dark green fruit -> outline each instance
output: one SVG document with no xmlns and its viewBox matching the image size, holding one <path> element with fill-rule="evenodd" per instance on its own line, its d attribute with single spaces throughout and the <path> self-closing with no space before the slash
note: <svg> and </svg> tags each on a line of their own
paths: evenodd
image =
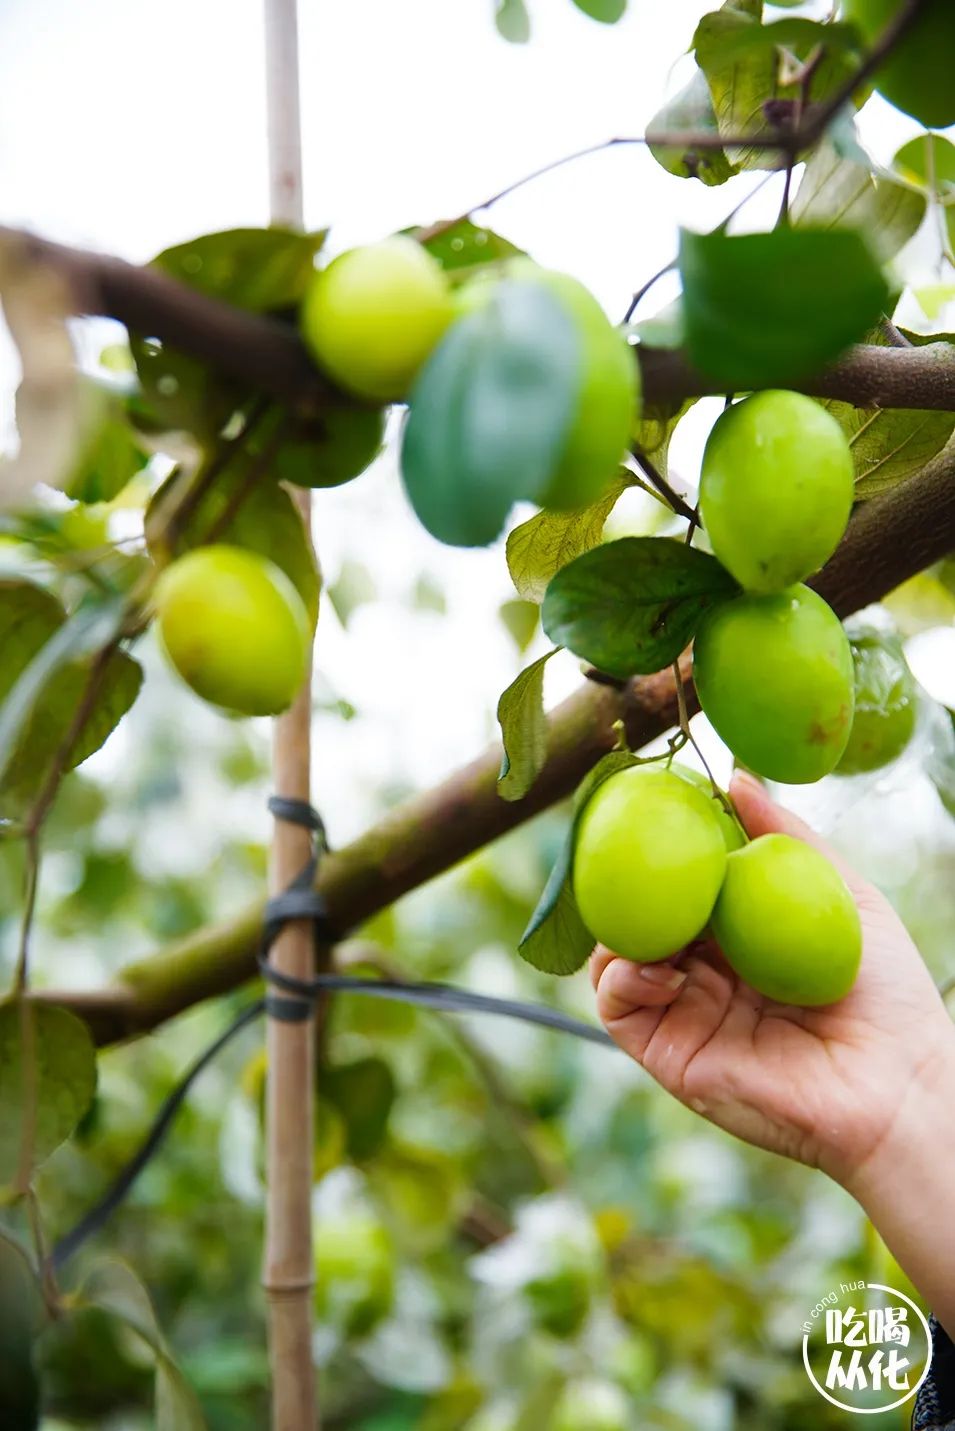
<svg viewBox="0 0 955 1431">
<path fill-rule="evenodd" d="M 879 93 L 897 108 L 917 119 L 926 128 L 941 129 L 955 123 L 955 4 L 950 0 L 925 0 L 919 16 L 876 73 L 875 84 Z M 856 23 L 870 47 L 875 43 L 902 6 L 903 0 L 845 0 L 845 18 Z"/>
<path fill-rule="evenodd" d="M 853 714 L 854 685 L 852 656 L 844 630 L 831 608 L 807 586 L 794 586 L 774 596 L 740 595 L 714 608 L 703 618 L 694 642 L 694 680 L 702 708 L 721 738 L 743 764 L 768 779 L 795 784 L 812 782 L 833 771 L 848 742 Z"/>
<path fill-rule="evenodd" d="M 355 478 L 367 469 L 381 450 L 385 428 L 385 414 L 382 410 L 357 407 L 329 406 L 300 438 L 297 434 L 278 449 L 273 468 L 274 476 L 279 480 L 314 489 L 337 487 Z"/>
<path fill-rule="evenodd" d="M 895 760 L 907 746 L 914 731 L 917 711 L 915 684 L 897 637 L 870 626 L 857 624 L 847 627 L 855 670 L 855 710 L 848 744 L 837 767 L 837 773 L 849 775 L 875 770 Z"/>
<path fill-rule="evenodd" d="M 857 907 L 846 884 L 831 863 L 815 848 L 784 834 L 775 833 L 759 837 L 728 858 L 726 876 L 711 919 L 711 928 L 728 962 L 742 979 L 764 996 L 781 1003 L 811 1006 L 831 1004 L 847 995 L 857 977 L 862 951 L 862 931 Z"/>
<path fill-rule="evenodd" d="M 853 501 L 854 469 L 847 438 L 836 420 L 812 398 L 788 391 L 763 391 L 725 410 L 713 427 L 704 451 L 700 488 L 701 515 L 715 555 L 746 590 L 763 593 L 779 591 L 802 580 L 822 566 L 838 545 L 846 526 Z"/>
</svg>

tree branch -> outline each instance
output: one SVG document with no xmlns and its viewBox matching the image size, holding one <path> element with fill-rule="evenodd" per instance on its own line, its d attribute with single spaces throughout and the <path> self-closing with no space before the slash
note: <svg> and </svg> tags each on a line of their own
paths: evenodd
<svg viewBox="0 0 955 1431">
<path fill-rule="evenodd" d="M 17 244 L 26 258 L 52 266 L 68 281 L 78 312 L 113 317 L 141 336 L 154 337 L 205 362 L 232 379 L 279 400 L 305 414 L 317 413 L 332 399 L 350 402 L 317 371 L 295 329 L 276 320 L 240 310 L 208 297 L 153 268 L 136 266 L 119 259 L 72 249 L 13 230 L 0 228 L 0 242 Z M 793 386 L 812 395 L 835 398 L 860 406 L 955 410 L 955 348 L 946 342 L 908 349 L 856 344 L 820 374 Z M 683 352 L 637 347 L 634 354 L 641 367 L 646 402 L 672 402 L 691 396 L 725 393 L 728 389 L 696 372 Z"/>
<path fill-rule="evenodd" d="M 570 794 L 591 766 L 615 744 L 614 722 L 623 719 L 631 747 L 638 748 L 677 723 L 677 692 L 671 670 L 630 682 L 622 691 L 589 681 L 550 715 L 547 764 L 527 796 L 517 803 L 501 800 L 496 787 L 502 752 L 497 745 L 437 786 L 397 807 L 357 840 L 324 859 L 318 881 L 337 927 L 344 933 L 480 848 Z M 200 931 L 122 970 L 115 983 L 102 990 L 82 993 L 46 991 L 33 996 L 70 1007 L 87 1021 L 100 1044 L 146 1032 L 199 1001 L 230 990 L 254 975 L 264 909 L 259 901 L 225 924 Z M 955 440 L 916 477 L 857 508 L 840 549 L 812 583 L 843 617 L 880 597 L 955 547 Z M 689 711 L 697 709 L 686 657 L 682 664 Z"/>
</svg>

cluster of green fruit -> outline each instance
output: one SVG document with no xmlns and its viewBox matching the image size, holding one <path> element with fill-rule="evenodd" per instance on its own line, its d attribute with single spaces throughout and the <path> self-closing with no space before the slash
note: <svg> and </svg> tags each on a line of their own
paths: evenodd
<svg viewBox="0 0 955 1431">
<path fill-rule="evenodd" d="M 848 994 L 858 972 L 862 943 L 859 915 L 850 891 L 831 863 L 810 845 L 776 832 L 746 842 L 738 823 L 698 774 L 674 763 L 668 770 L 643 764 L 615 773 L 598 786 L 581 813 L 574 844 L 573 892 L 581 917 L 594 938 L 621 956 L 639 962 L 654 962 L 675 954 L 709 928 L 734 971 L 760 994 L 781 1003 L 809 1006 L 833 1003 Z"/>
<path fill-rule="evenodd" d="M 694 639 L 694 681 L 702 709 L 722 739 L 745 765 L 767 778 L 787 783 L 810 783 L 835 770 L 847 774 L 872 769 L 895 757 L 911 737 L 915 716 L 914 688 L 898 644 L 869 626 L 856 627 L 852 641 L 827 603 L 802 582 L 828 559 L 842 538 L 853 502 L 854 470 L 847 438 L 835 419 L 814 400 L 794 392 L 764 391 L 726 409 L 713 427 L 703 455 L 699 507 L 714 554 L 743 589 L 739 595 L 714 608 L 703 619 Z"/>
<path fill-rule="evenodd" d="M 321 460 L 313 465 L 315 486 L 337 486 L 362 472 L 380 451 L 385 414 L 382 404 L 414 399 L 415 380 L 448 331 L 488 306 L 504 286 L 527 285 L 550 292 L 572 324 L 580 345 L 576 404 L 542 488 L 515 491 L 514 496 L 534 496 L 541 505 L 570 509 L 599 497 L 617 471 L 629 439 L 637 407 L 638 370 L 622 332 L 613 327 L 592 295 L 572 277 L 545 270 L 524 258 L 506 260 L 455 286 L 438 261 L 414 239 L 400 235 L 346 252 L 313 276 L 301 314 L 303 337 L 320 366 L 354 401 L 331 407 L 323 422 Z M 311 643 L 311 626 L 302 601 L 283 572 L 265 558 L 244 549 L 217 544 L 192 551 L 167 567 L 156 586 L 155 603 L 162 645 L 174 668 L 202 698 L 244 716 L 275 714 L 287 708 L 302 685 Z M 482 424 L 494 426 L 494 411 L 482 413 Z"/>
<path fill-rule="evenodd" d="M 702 709 L 722 739 L 744 764 L 765 777 L 788 783 L 813 782 L 834 769 L 848 744 L 854 710 L 854 676 L 852 654 L 843 627 L 828 605 L 802 582 L 828 559 L 844 533 L 853 501 L 854 469 L 846 436 L 833 417 L 816 402 L 795 392 L 763 391 L 725 410 L 712 429 L 704 452 L 700 486 L 700 511 L 714 554 L 743 589 L 739 595 L 712 609 L 703 619 L 694 640 L 694 681 Z"/>
</svg>

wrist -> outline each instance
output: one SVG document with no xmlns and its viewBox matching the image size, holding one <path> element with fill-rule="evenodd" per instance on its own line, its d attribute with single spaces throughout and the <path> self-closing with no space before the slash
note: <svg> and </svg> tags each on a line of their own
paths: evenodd
<svg viewBox="0 0 955 1431">
<path fill-rule="evenodd" d="M 889 1125 L 862 1161 L 843 1176 L 836 1178 L 863 1207 L 877 1227 L 882 1219 L 891 1221 L 900 1205 L 912 1206 L 910 1199 L 924 1200 L 937 1187 L 950 1207 L 955 1196 L 955 1136 L 952 1132 L 952 1113 L 955 1108 L 955 1030 L 946 1028 L 944 1037 L 916 1072 L 910 1075 Z"/>
</svg>

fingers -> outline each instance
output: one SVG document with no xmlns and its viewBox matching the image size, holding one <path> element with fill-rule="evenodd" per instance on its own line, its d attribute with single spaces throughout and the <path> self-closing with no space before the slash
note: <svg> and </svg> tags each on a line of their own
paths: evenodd
<svg viewBox="0 0 955 1431">
<path fill-rule="evenodd" d="M 648 1044 L 659 1023 L 678 996 L 687 976 L 669 964 L 641 965 L 600 950 L 594 967 L 600 969 L 596 984 L 598 1014 L 614 1041 L 635 1060 L 642 1062 Z"/>
<path fill-rule="evenodd" d="M 667 962 L 643 964 L 617 957 L 601 947 L 593 956 L 592 975 L 595 980 L 598 1013 L 604 1023 L 611 1023 L 643 1007 L 666 1007 L 671 1003 L 686 980 L 686 974 Z"/>
</svg>

